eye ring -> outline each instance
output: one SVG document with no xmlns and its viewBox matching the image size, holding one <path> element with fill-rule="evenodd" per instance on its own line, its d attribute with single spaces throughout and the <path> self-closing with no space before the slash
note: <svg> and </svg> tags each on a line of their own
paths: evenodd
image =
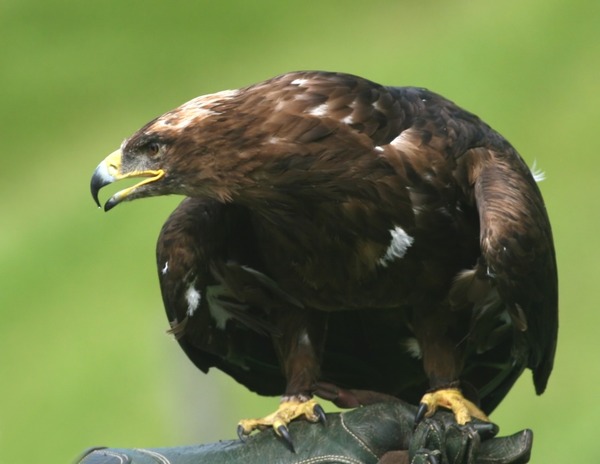
<svg viewBox="0 0 600 464">
<path fill-rule="evenodd" d="M 147 148 L 147 152 L 149 156 L 153 157 L 159 154 L 160 150 L 161 147 L 159 143 L 155 142 L 152 142 L 148 144 Z"/>
</svg>

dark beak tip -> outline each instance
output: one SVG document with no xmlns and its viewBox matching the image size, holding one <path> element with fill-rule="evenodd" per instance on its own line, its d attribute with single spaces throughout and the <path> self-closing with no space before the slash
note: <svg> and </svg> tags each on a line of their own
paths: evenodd
<svg viewBox="0 0 600 464">
<path fill-rule="evenodd" d="M 118 201 L 115 201 L 113 196 L 113 198 L 111 198 L 105 203 L 104 207 L 104 211 L 107 212 L 109 211 L 118 204 Z"/>
<path fill-rule="evenodd" d="M 102 205 L 99 198 L 98 191 L 99 190 L 96 190 L 92 189 L 92 196 L 94 201 L 98 208 L 102 208 Z"/>
<path fill-rule="evenodd" d="M 93 199 L 98 207 L 101 207 L 101 204 L 99 200 L 99 192 L 100 190 L 103 186 L 103 184 L 96 174 L 95 172 L 94 175 L 91 180 L 90 187 L 91 194 Z"/>
<path fill-rule="evenodd" d="M 102 209 L 102 205 L 99 198 L 99 193 L 102 188 L 109 184 L 114 180 L 110 178 L 105 174 L 103 169 L 99 166 L 94 172 L 90 184 L 90 189 L 92 197 L 98 207 Z M 106 206 L 104 211 L 107 211 Z"/>
</svg>

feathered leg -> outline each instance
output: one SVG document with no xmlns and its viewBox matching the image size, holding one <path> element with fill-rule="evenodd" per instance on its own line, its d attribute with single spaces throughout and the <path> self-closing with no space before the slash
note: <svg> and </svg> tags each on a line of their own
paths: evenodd
<svg viewBox="0 0 600 464">
<path fill-rule="evenodd" d="M 419 315 L 415 321 L 415 332 L 420 345 L 424 369 L 429 381 L 431 389 L 421 400 L 416 418 L 416 422 L 433 415 L 440 406 L 452 410 L 458 424 L 463 425 L 475 418 L 489 421 L 486 415 L 475 404 L 464 397 L 460 387 L 459 381 L 464 362 L 464 351 L 457 340 L 464 340 L 464 335 L 452 333 L 454 325 L 451 318 L 457 318 L 456 314 L 446 309 L 425 316 Z"/>
<path fill-rule="evenodd" d="M 320 360 L 326 329 L 326 314 L 314 311 L 303 310 L 299 311 L 291 310 L 279 315 L 277 325 L 282 335 L 274 338 L 274 344 L 287 381 L 287 385 L 279 407 L 275 412 L 260 419 L 249 419 L 241 420 L 238 425 L 238 435 L 242 438 L 257 429 L 273 428 L 276 434 L 284 439 L 290 450 L 294 450 L 287 426 L 294 419 L 302 417 L 312 422 L 325 422 L 325 414 L 322 408 L 312 397 L 313 386 L 318 379 L 320 370 Z"/>
</svg>

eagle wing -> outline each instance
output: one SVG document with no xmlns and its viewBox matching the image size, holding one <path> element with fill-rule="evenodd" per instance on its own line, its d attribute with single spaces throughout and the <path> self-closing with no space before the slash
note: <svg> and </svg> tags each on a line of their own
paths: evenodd
<svg viewBox="0 0 600 464">
<path fill-rule="evenodd" d="M 251 246 L 246 246 L 251 231 L 245 227 L 245 218 L 236 209 L 216 202 L 186 197 L 165 222 L 157 241 L 157 268 L 164 305 L 171 328 L 181 347 L 192 362 L 205 373 L 214 366 L 225 372 L 250 389 L 264 395 L 278 395 L 286 385 L 276 355 L 268 337 L 277 331 L 268 321 L 269 299 L 263 294 L 256 296 L 243 294 L 245 287 L 255 290 L 265 288 L 266 284 L 259 285 L 255 281 L 262 277 L 246 271 L 236 263 L 243 259 L 252 264 Z M 257 298 L 266 304 L 259 306 L 250 306 L 243 300 Z M 239 324 L 227 324 L 230 319 L 238 320 Z"/>
<path fill-rule="evenodd" d="M 552 368 L 556 348 L 558 325 L 558 282 L 556 261 L 551 228 L 546 209 L 536 182 L 528 167 L 510 145 L 506 144 L 503 150 L 493 150 L 482 148 L 470 150 L 466 155 L 471 163 L 470 178 L 480 218 L 481 257 L 476 274 L 491 279 L 507 309 L 515 329 L 513 356 L 532 370 L 536 391 L 539 395 L 544 391 Z"/>
</svg>

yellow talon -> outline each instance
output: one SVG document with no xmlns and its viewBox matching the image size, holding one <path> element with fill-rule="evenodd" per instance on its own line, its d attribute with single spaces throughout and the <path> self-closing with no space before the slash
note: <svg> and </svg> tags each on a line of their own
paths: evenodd
<svg viewBox="0 0 600 464">
<path fill-rule="evenodd" d="M 237 429 L 247 436 L 255 430 L 261 430 L 270 427 L 272 427 L 277 435 L 281 436 L 280 429 L 282 426 L 287 429 L 287 425 L 296 418 L 302 417 L 311 422 L 316 422 L 323 420 L 323 416 L 318 412 L 323 410 L 314 399 L 303 401 L 299 399 L 294 399 L 287 401 L 282 401 L 275 412 L 259 419 L 244 419 L 239 421 Z"/>
<path fill-rule="evenodd" d="M 455 388 L 447 388 L 438 390 L 425 394 L 421 400 L 421 404 L 427 407 L 426 417 L 431 417 L 439 407 L 450 409 L 453 413 L 458 424 L 463 425 L 475 418 L 489 422 L 488 416 L 473 403 L 465 398 L 460 390 Z"/>
</svg>

